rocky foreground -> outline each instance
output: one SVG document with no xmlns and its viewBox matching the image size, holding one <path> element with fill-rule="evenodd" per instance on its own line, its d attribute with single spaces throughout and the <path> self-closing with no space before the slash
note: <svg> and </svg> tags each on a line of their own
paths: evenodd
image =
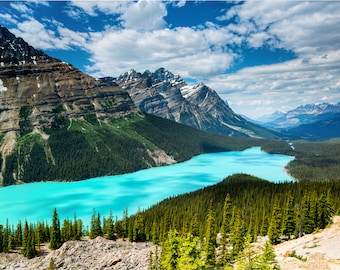
<svg viewBox="0 0 340 270">
<path fill-rule="evenodd" d="M 308 269 L 309 270 L 340 270 L 340 216 L 335 216 L 333 219 L 333 223 L 330 227 L 313 234 L 306 235 L 300 238 L 288 241 L 275 246 L 275 252 L 277 256 L 276 258 L 278 261 L 282 270 Z M 293 250 L 300 259 L 288 256 L 288 254 L 293 252 Z"/>
<path fill-rule="evenodd" d="M 148 269 L 150 252 L 156 253 L 156 246 L 150 243 L 131 243 L 127 241 L 113 241 L 100 237 L 92 240 L 85 237 L 80 241 L 70 241 L 65 243 L 57 250 L 53 251 L 49 250 L 47 246 L 42 245 L 38 257 L 28 260 L 18 253 L 0 254 L 0 269 L 12 269 L 33 270 L 46 269 L 50 266 L 51 258 L 53 258 L 56 269 L 75 269 L 79 270 L 86 269 L 107 269 L 134 270 Z M 280 266 L 282 270 L 308 269 L 309 270 L 340 270 L 340 215 L 333 218 L 333 223 L 330 227 L 316 233 L 299 238 L 300 239 L 291 240 L 275 246 L 275 252 Z M 288 256 L 294 251 L 299 258 Z"/>
<path fill-rule="evenodd" d="M 52 257 L 56 269 L 75 269 L 79 270 L 86 269 L 96 270 L 113 269 L 125 270 L 138 269 L 148 269 L 148 263 L 150 252 L 156 252 L 156 247 L 150 243 L 134 243 L 119 241 L 113 241 L 100 237 L 93 240 L 86 238 L 80 241 L 71 241 L 64 243 L 58 250 L 50 251 L 47 247 L 42 246 L 39 256 L 29 260 L 25 258 L 21 255 L 16 253 L 0 255 L 0 269 L 13 269 L 30 270 L 34 269 L 38 270 L 42 269 L 46 270 L 50 265 Z"/>
</svg>

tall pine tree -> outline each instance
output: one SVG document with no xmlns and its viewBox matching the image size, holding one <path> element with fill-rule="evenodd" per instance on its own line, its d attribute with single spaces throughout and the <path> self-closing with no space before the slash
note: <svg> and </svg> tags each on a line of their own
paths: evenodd
<svg viewBox="0 0 340 270">
<path fill-rule="evenodd" d="M 210 267 L 216 265 L 216 227 L 215 214 L 213 208 L 212 200 L 211 199 L 210 203 L 207 216 L 206 223 L 205 240 L 204 245 L 205 263 L 205 267 Z"/>
<path fill-rule="evenodd" d="M 62 243 L 61 239 L 61 235 L 60 222 L 56 208 L 54 208 L 53 216 L 52 217 L 52 221 L 50 229 L 50 247 L 53 251 L 54 250 L 60 247 Z"/>
</svg>

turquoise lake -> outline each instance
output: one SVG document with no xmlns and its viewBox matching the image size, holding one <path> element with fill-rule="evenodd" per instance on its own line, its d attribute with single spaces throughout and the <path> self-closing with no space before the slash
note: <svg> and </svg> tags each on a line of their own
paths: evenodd
<svg viewBox="0 0 340 270">
<path fill-rule="evenodd" d="M 114 216 L 121 217 L 124 209 L 128 207 L 129 214 L 135 213 L 138 208 L 145 209 L 158 202 L 168 197 L 196 190 L 206 186 L 214 184 L 235 173 L 247 173 L 273 182 L 294 181 L 285 171 L 284 167 L 295 157 L 280 155 L 267 154 L 256 147 L 240 152 L 228 152 L 199 155 L 185 162 L 173 165 L 142 170 L 134 173 L 112 176 L 100 177 L 78 182 L 41 182 L 0 188 L 0 224 L 5 224 L 7 218 L 10 224 L 17 224 L 18 220 L 33 222 L 41 220 L 51 221 L 53 209 L 57 208 L 60 219 L 73 218 L 75 211 L 78 218 L 82 219 L 85 224 L 89 223 L 94 208 L 104 216 L 108 216 L 110 208 Z"/>
</svg>

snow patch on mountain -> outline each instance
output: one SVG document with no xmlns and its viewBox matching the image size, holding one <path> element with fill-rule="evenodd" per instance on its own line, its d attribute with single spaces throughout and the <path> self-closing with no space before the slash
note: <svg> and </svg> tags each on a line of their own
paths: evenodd
<svg viewBox="0 0 340 270">
<path fill-rule="evenodd" d="M 2 80 L 0 78 L 0 91 L 7 91 L 7 87 L 5 87 Z"/>
</svg>

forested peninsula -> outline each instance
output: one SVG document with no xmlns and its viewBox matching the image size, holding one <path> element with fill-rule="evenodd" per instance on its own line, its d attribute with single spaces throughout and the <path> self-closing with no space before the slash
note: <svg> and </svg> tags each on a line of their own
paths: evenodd
<svg viewBox="0 0 340 270">
<path fill-rule="evenodd" d="M 276 264 L 272 245 L 325 228 L 331 221 L 332 214 L 339 213 L 340 205 L 340 181 L 285 182 L 276 184 L 246 174 L 238 174 L 229 177 L 217 184 L 186 194 L 169 198 L 146 210 L 140 210 L 134 215 L 128 215 L 128 209 L 124 210 L 122 219 L 118 219 L 110 214 L 106 216 L 94 210 L 88 227 L 83 226 L 84 222 L 76 217 L 76 212 L 73 219 L 59 220 L 57 209 L 53 212 L 51 220 L 34 223 L 21 221 L 17 224 L 5 224 L 0 227 L 0 252 L 21 252 L 26 258 L 31 258 L 39 254 L 39 250 L 42 243 L 49 243 L 50 249 L 57 249 L 65 242 L 71 240 L 79 240 L 85 237 L 94 238 L 101 236 L 114 241 L 121 239 L 132 242 L 151 242 L 159 246 L 158 254 L 150 253 L 149 264 L 150 269 L 197 269 L 211 267 L 231 267 L 235 265 L 252 264 L 263 269 L 274 269 Z M 256 254 L 250 262 L 246 256 L 253 248 L 252 244 L 258 237 L 268 235 L 268 240 Z"/>
</svg>

